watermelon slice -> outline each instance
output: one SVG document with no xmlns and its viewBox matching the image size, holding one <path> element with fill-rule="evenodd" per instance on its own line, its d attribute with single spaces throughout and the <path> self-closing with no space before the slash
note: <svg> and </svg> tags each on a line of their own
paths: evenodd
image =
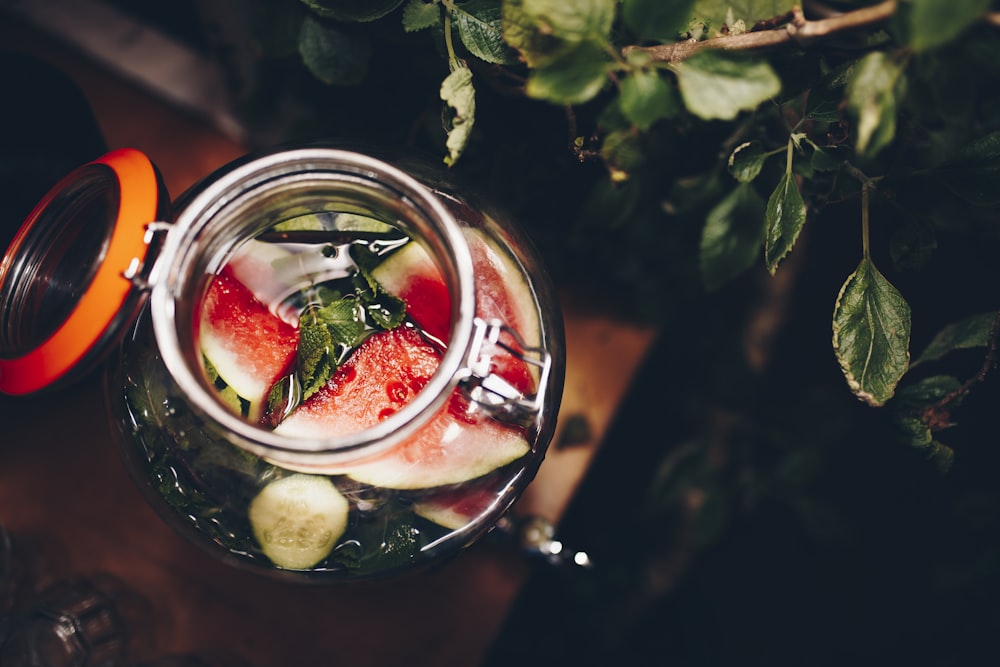
<svg viewBox="0 0 1000 667">
<path fill-rule="evenodd" d="M 262 414 L 265 401 L 273 385 L 293 368 L 298 340 L 298 332 L 296 328 L 269 311 L 268 307 L 243 283 L 237 279 L 230 263 L 214 277 L 202 305 L 199 335 L 202 352 L 225 383 L 250 405 L 248 417 L 255 422 Z"/>
<path fill-rule="evenodd" d="M 530 345 L 537 344 L 538 318 L 531 289 L 519 268 L 486 237 L 478 230 L 466 228 L 465 233 L 473 260 L 476 277 L 477 316 L 485 320 L 498 319 L 515 331 Z M 372 271 L 372 275 L 386 291 L 404 300 L 409 318 L 428 334 L 443 342 L 447 341 L 450 325 L 451 302 L 449 292 L 438 267 L 420 244 L 411 242 L 390 256 Z M 491 371 L 503 378 L 525 395 L 534 391 L 535 379 L 531 365 L 501 349 L 496 349 L 491 360 Z M 513 338 L 505 334 L 500 341 L 516 349 L 520 348 Z"/>
<path fill-rule="evenodd" d="M 370 427 L 385 419 L 411 400 L 426 384 L 440 363 L 440 353 L 413 328 L 402 327 L 371 335 L 334 374 L 325 386 L 301 405 L 276 428 L 276 432 L 286 435 L 313 438 L 335 437 Z M 477 478 L 526 454 L 531 449 L 520 429 L 482 417 L 456 389 L 448 405 L 406 441 L 386 452 L 350 464 L 297 467 L 300 471 L 330 474 L 346 474 L 358 481 L 380 487 L 399 489 L 420 489 L 458 483 Z"/>
<path fill-rule="evenodd" d="M 495 484 L 475 484 L 447 489 L 427 496 L 414 503 L 413 508 L 416 514 L 448 529 L 457 530 L 491 510 L 498 500 L 498 492 Z"/>
<path fill-rule="evenodd" d="M 250 240 L 241 246 L 227 264 L 234 277 L 251 291 L 257 299 L 263 303 L 273 306 L 280 304 L 291 294 L 309 284 L 302 275 L 290 276 L 286 266 L 295 261 L 295 255 L 278 245 L 255 240 Z M 283 308 L 279 306 L 278 315 L 292 326 L 298 326 L 298 311 L 293 308 Z"/>
</svg>

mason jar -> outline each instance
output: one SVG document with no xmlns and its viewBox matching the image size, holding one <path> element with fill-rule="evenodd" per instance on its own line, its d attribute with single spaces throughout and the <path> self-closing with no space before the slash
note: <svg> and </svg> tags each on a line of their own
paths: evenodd
<svg viewBox="0 0 1000 667">
<path fill-rule="evenodd" d="M 54 187 L 22 226 L 0 264 L 0 392 L 19 396 L 70 382 L 100 363 L 106 368 L 107 403 L 128 469 L 153 508 L 178 532 L 234 566 L 294 580 L 340 583 L 396 575 L 442 563 L 489 531 L 531 482 L 554 432 L 565 366 L 561 313 L 542 262 L 524 235 L 488 205 L 451 182 L 448 172 L 421 161 L 340 144 L 286 147 L 241 158 L 208 177 L 170 204 L 154 165 L 137 150 L 117 150 L 79 169 Z"/>
</svg>

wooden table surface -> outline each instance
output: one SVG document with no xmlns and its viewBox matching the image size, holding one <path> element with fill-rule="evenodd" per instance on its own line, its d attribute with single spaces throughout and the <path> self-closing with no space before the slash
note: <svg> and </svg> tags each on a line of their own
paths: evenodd
<svg viewBox="0 0 1000 667">
<path fill-rule="evenodd" d="M 28 553 L 41 580 L 108 574 L 121 581 L 149 605 L 134 633 L 136 659 L 175 653 L 238 655 L 255 667 L 350 665 L 470 666 L 479 664 L 494 640 L 532 566 L 523 553 L 508 543 L 486 539 L 432 572 L 389 582 L 341 587 L 314 587 L 279 583 L 223 565 L 173 532 L 142 499 L 121 461 L 105 411 L 103 379 L 99 373 L 56 393 L 18 398 L 0 396 L 0 521 Z M 634 373 L 656 334 L 652 329 L 617 322 L 599 313 L 587 313 L 571 290 L 563 298 L 567 340 L 566 384 L 556 443 L 569 417 L 583 417 L 590 428 L 590 438 L 569 448 L 552 447 L 538 475 L 514 509 L 515 513 L 540 515 L 558 523 L 608 427 Z M 179 193 L 215 168 L 244 153 L 243 148 L 198 119 L 185 114 L 101 69 L 66 47 L 0 16 L 0 36 L 6 48 L 33 54 L 60 67 L 77 83 L 91 103 L 109 148 L 129 146 L 145 151 L 161 169 L 170 193 Z"/>
</svg>

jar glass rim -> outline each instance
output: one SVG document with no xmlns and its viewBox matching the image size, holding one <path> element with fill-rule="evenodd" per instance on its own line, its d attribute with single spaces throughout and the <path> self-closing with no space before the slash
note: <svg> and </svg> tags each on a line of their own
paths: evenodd
<svg viewBox="0 0 1000 667">
<path fill-rule="evenodd" d="M 387 162 L 352 150 L 327 147 L 284 149 L 256 156 L 208 184 L 183 205 L 167 234 L 150 278 L 150 315 L 157 344 L 165 366 L 191 405 L 228 434 L 236 443 L 254 453 L 283 463 L 307 465 L 342 462 L 378 453 L 395 445 L 437 414 L 467 370 L 475 310 L 473 262 L 464 234 L 455 218 L 433 192 L 409 174 Z M 227 408 L 207 385 L 194 339 L 193 308 L 179 308 L 177 304 L 198 302 L 211 276 L 218 271 L 239 244 L 253 237 L 266 224 L 247 212 L 267 209 L 277 196 L 329 197 L 390 215 L 422 240 L 431 256 L 436 258 L 450 292 L 452 310 L 450 335 L 438 368 L 422 391 L 395 413 L 372 427 L 322 440 L 290 436 L 254 425 Z"/>
</svg>

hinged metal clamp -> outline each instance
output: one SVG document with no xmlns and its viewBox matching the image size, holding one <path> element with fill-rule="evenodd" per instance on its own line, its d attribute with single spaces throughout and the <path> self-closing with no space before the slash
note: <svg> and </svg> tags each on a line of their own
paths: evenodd
<svg viewBox="0 0 1000 667">
<path fill-rule="evenodd" d="M 474 331 L 468 359 L 469 376 L 462 383 L 465 394 L 473 401 L 489 409 L 493 416 L 504 421 L 526 423 L 534 420 L 541 411 L 551 368 L 551 355 L 542 348 L 527 345 L 517 332 L 497 319 L 486 320 L 476 317 L 474 321 Z M 492 361 L 498 350 L 539 369 L 538 380 L 534 393 L 526 394 L 522 392 L 498 374 L 491 372 Z M 516 345 L 511 345 L 501 340 L 503 333 L 507 333 Z"/>
<path fill-rule="evenodd" d="M 145 260 L 138 257 L 133 257 L 126 269 L 122 272 L 122 276 L 140 290 L 147 291 L 151 288 L 148 278 L 163 238 L 172 226 L 169 222 L 156 221 L 147 223 L 143 240 L 147 248 Z"/>
</svg>

